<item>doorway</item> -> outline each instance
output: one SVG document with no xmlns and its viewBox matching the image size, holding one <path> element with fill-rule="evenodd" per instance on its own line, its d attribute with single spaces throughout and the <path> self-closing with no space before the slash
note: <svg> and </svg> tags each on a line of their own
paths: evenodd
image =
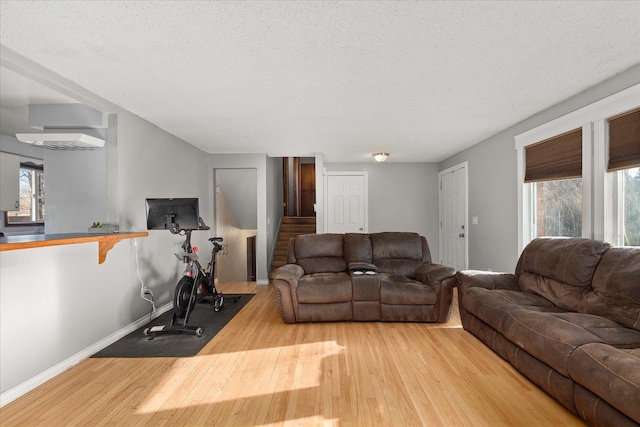
<svg viewBox="0 0 640 427">
<path fill-rule="evenodd" d="M 283 157 L 283 210 L 284 216 L 307 217 L 315 217 L 316 193 L 315 157 Z"/>
<path fill-rule="evenodd" d="M 228 282 L 251 280 L 248 278 L 256 278 L 256 256 L 255 237 L 257 233 L 257 169 L 251 168 L 239 169 L 215 169 L 215 234 L 224 239 L 222 243 L 224 249 L 218 255 L 216 266 L 218 280 Z"/>
<path fill-rule="evenodd" d="M 454 166 L 439 173 L 440 194 L 439 198 L 440 224 L 440 263 L 451 267 L 457 270 L 463 270 L 468 268 L 468 240 L 469 236 L 468 223 L 468 191 L 467 162 Z"/>
</svg>

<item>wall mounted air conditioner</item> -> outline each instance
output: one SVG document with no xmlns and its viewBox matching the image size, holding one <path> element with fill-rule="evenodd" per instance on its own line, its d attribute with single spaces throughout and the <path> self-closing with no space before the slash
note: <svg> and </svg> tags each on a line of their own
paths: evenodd
<svg viewBox="0 0 640 427">
<path fill-rule="evenodd" d="M 83 149 L 100 148 L 104 146 L 106 140 L 82 133 L 24 133 L 15 135 L 19 141 L 50 149 L 59 149 L 66 150 Z"/>
<path fill-rule="evenodd" d="M 34 129 L 38 129 L 41 133 L 20 133 L 15 135 L 19 141 L 50 149 L 61 150 L 82 150 L 100 148 L 104 147 L 106 138 L 106 130 L 108 126 L 108 119 L 107 114 L 80 103 L 71 103 L 67 104 L 29 104 L 29 114 L 28 125 Z"/>
</svg>

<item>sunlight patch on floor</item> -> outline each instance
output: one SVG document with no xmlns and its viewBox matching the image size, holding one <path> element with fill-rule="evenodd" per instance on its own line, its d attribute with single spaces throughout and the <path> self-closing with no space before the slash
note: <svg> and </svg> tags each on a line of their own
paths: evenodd
<svg viewBox="0 0 640 427">
<path fill-rule="evenodd" d="M 331 363 L 332 358 L 344 351 L 344 347 L 333 341 L 322 341 L 295 345 L 206 355 L 176 360 L 172 366 L 159 374 L 164 376 L 153 391 L 138 405 L 136 413 L 143 414 L 182 408 L 197 405 L 212 405 L 237 401 L 255 400 L 262 403 L 268 396 L 280 393 L 295 394 L 296 390 L 319 388 L 323 369 L 326 363 Z M 182 399 L 168 398 L 180 388 L 183 393 Z M 290 384 L 296 384 L 296 388 L 292 389 Z"/>
</svg>

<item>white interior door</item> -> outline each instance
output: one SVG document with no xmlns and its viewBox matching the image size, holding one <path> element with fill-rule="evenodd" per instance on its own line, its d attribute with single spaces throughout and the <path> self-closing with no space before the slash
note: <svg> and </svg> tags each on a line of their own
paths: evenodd
<svg viewBox="0 0 640 427">
<path fill-rule="evenodd" d="M 440 263 L 451 267 L 457 270 L 467 269 L 468 261 L 467 238 L 468 240 L 467 207 L 467 164 L 463 163 L 440 173 Z"/>
<path fill-rule="evenodd" d="M 330 233 L 364 233 L 368 232 L 367 217 L 367 173 L 360 172 L 352 174 L 335 174 L 331 173 L 326 175 L 326 200 L 325 207 L 326 211 L 325 215 L 326 221 L 325 228 L 325 232 Z"/>
</svg>

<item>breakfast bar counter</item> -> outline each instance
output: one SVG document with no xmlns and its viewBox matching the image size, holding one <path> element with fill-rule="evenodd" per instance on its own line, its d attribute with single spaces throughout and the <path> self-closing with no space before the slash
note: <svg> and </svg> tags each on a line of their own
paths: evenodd
<svg viewBox="0 0 640 427">
<path fill-rule="evenodd" d="M 101 264 L 105 261 L 107 253 L 115 244 L 124 239 L 127 239 L 148 236 L 148 232 L 119 232 L 117 233 L 76 233 L 54 234 L 41 234 L 0 237 L 0 252 L 5 251 L 74 244 L 94 242 L 98 242 L 98 263 Z"/>
</svg>

